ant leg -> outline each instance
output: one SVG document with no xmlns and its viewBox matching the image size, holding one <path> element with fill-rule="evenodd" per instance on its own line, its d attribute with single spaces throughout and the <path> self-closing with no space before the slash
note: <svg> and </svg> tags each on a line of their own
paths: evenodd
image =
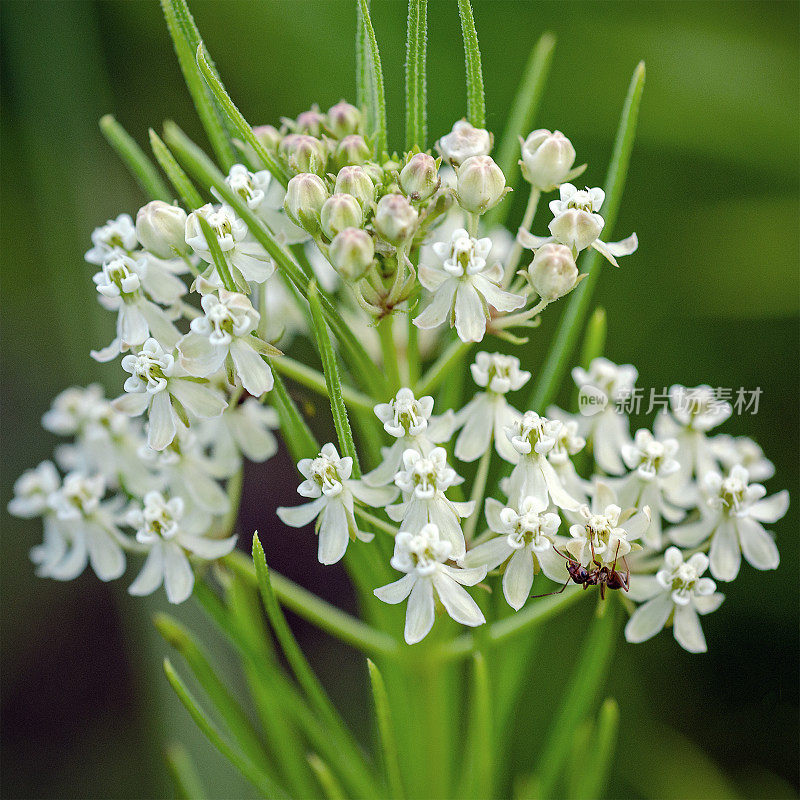
<svg viewBox="0 0 800 800">
<path fill-rule="evenodd" d="M 544 597 L 548 596 L 562 593 L 570 582 L 571 577 L 559 590 L 543 594 L 535 595 L 531 595 L 531 599 Z"/>
<path fill-rule="evenodd" d="M 600 592 L 601 600 L 605 600 L 605 590 L 606 586 L 605 582 L 601 582 L 600 585 Z"/>
<path fill-rule="evenodd" d="M 598 559 L 595 553 L 594 548 L 593 542 L 590 537 L 589 542 L 592 555 L 592 561 L 598 568 L 602 568 L 602 564 Z"/>
</svg>

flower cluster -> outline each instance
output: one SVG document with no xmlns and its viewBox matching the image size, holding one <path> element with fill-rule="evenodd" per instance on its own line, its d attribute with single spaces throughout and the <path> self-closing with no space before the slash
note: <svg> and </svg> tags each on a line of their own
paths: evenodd
<svg viewBox="0 0 800 800">
<path fill-rule="evenodd" d="M 400 156 L 379 152 L 361 110 L 343 101 L 323 112 L 315 106 L 292 120 L 253 129 L 260 147 L 241 146 L 241 158 L 194 209 L 152 200 L 133 217 L 123 214 L 94 231 L 86 260 L 97 269 L 92 279 L 101 305 L 116 314 L 115 338 L 92 356 L 103 363 L 118 359 L 126 376 L 120 396 L 108 400 L 98 386 L 63 391 L 43 418 L 45 429 L 73 440 L 17 481 L 9 512 L 43 519 L 44 541 L 30 552 L 39 576 L 68 581 L 90 565 L 101 581 L 121 577 L 130 554 L 144 557 L 129 592 L 146 595 L 163 585 L 170 602 L 182 602 L 194 589 L 194 563 L 222 558 L 232 550 L 242 463 L 269 459 L 278 449 L 272 429 L 293 430 L 292 399 L 279 382 L 279 371 L 323 394 L 339 386 L 342 402 L 373 410 L 377 420 L 357 417 L 377 452 L 379 437 L 389 437 L 377 458 L 357 457 L 336 413 L 340 447 L 330 443 L 299 463 L 301 505 L 277 510 L 284 524 L 299 528 L 314 522 L 320 563 L 336 564 L 351 546 L 382 549 L 375 536 L 394 536 L 390 565 L 404 576 L 373 591 L 382 602 L 407 603 L 405 637 L 410 644 L 424 639 L 442 610 L 462 625 L 482 625 L 485 613 L 465 586 L 484 592 L 497 577 L 505 599 L 515 611 L 528 604 L 537 574 L 566 589 L 621 590 L 635 608 L 625 631 L 629 641 L 643 641 L 671 622 L 678 642 L 692 652 L 706 649 L 697 615 L 711 612 L 722 600 L 714 581 L 733 581 L 743 558 L 756 569 L 775 569 L 780 560 L 773 536 L 764 527 L 786 513 L 787 492 L 768 497 L 761 483 L 774 471 L 754 442 L 711 433 L 731 412 L 705 387 L 673 387 L 671 410 L 631 436 L 629 421 L 614 405 L 633 391 L 638 372 L 599 357 L 572 375 L 582 394 L 603 400 L 590 415 L 531 408 L 513 399 L 532 378 L 515 355 L 479 351 L 469 369 L 477 391 L 434 416 L 434 396 L 417 391 L 420 358 L 441 356 L 444 323 L 455 329 L 455 355 L 491 335 L 518 344 L 510 328 L 534 328 L 543 309 L 572 291 L 581 279 L 575 259 L 590 247 L 613 263 L 638 247 L 635 234 L 618 243 L 604 242 L 603 190 L 576 188 L 575 150 L 563 133 L 537 129 L 521 142 L 521 172 L 530 185 L 528 209 L 515 241 L 505 229 L 485 230 L 485 216 L 511 189 L 490 154 L 494 137 L 462 120 L 436 142 L 437 155 L 415 148 Z M 297 336 L 328 336 L 304 305 L 315 278 L 327 306 L 367 355 L 379 345 L 384 372 L 369 397 L 342 383 L 323 353 L 324 377 L 310 364 L 292 362 L 280 352 Z M 548 237 L 530 233 L 540 194 L 556 191 Z M 368 389 L 366 377 L 343 358 L 346 379 Z M 401 313 L 409 323 L 401 335 L 390 322 Z M 532 261 L 517 272 L 525 248 L 533 250 Z"/>
</svg>

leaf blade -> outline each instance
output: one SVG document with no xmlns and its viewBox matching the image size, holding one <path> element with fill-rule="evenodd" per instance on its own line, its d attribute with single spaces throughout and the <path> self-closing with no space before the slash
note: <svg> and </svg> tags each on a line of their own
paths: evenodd
<svg viewBox="0 0 800 800">
<path fill-rule="evenodd" d="M 368 95 L 364 100 L 368 113 L 368 118 L 371 122 L 371 132 L 375 138 L 373 149 L 376 158 L 381 161 L 387 149 L 387 123 L 384 81 L 380 55 L 377 40 L 370 16 L 369 3 L 365 0 L 358 0 L 360 17 L 366 43 L 367 62 L 366 66 L 369 77 Z"/>
<path fill-rule="evenodd" d="M 458 7 L 461 24 L 465 55 L 467 98 L 467 121 L 476 128 L 485 128 L 486 120 L 484 86 L 482 72 L 481 56 L 472 8 L 469 0 L 458 0 Z"/>
<path fill-rule="evenodd" d="M 406 150 L 410 151 L 416 144 L 421 150 L 425 150 L 427 135 L 426 92 L 427 10 L 427 0 L 409 0 L 408 5 L 406 56 Z"/>
<path fill-rule="evenodd" d="M 375 708 L 381 747 L 389 792 L 389 797 L 395 800 L 402 800 L 405 796 L 400 767 L 397 743 L 395 735 L 390 703 L 383 678 L 378 668 L 371 659 L 367 659 L 368 670 Z"/>
</svg>

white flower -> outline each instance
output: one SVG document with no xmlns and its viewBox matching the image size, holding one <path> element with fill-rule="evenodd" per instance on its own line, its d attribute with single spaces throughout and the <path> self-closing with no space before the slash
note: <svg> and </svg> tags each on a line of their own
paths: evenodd
<svg viewBox="0 0 800 800">
<path fill-rule="evenodd" d="M 99 266 L 112 255 L 131 253 L 139 246 L 133 220 L 129 214 L 120 214 L 116 219 L 107 221 L 105 225 L 96 228 L 91 235 L 92 247 L 85 255 L 85 260 L 89 263 Z"/>
<path fill-rule="evenodd" d="M 647 546 L 656 550 L 661 549 L 661 516 L 673 523 L 679 522 L 686 515 L 682 506 L 690 507 L 694 502 L 693 497 L 684 500 L 669 481 L 681 468 L 676 458 L 679 443 L 674 439 L 657 440 L 647 429 L 641 429 L 636 432 L 633 443 L 623 445 L 621 452 L 623 460 L 631 472 L 621 479 L 608 481 L 616 490 L 619 504 L 624 507 L 649 507 L 652 515 L 650 524 L 641 537 Z"/>
<path fill-rule="evenodd" d="M 708 567 L 709 559 L 704 553 L 695 553 L 685 562 L 679 548 L 671 547 L 665 551 L 663 568 L 654 576 L 632 576 L 629 595 L 635 600 L 643 603 L 634 612 L 625 627 L 625 637 L 628 642 L 638 643 L 654 637 L 667 623 L 673 615 L 673 631 L 676 641 L 689 652 L 698 653 L 707 651 L 706 643 L 697 614 L 707 614 L 717 609 L 725 597 L 716 591 L 716 586 L 713 580 L 701 577 Z"/>
<path fill-rule="evenodd" d="M 102 270 L 92 277 L 101 298 L 101 304 L 109 310 L 117 311 L 116 337 L 109 347 L 91 353 L 96 360 L 104 362 L 115 358 L 120 352 L 143 344 L 146 339 L 152 336 L 171 349 L 180 337 L 180 333 L 174 325 L 167 312 L 147 297 L 142 290 L 142 278 L 148 269 L 148 261 L 136 260 L 130 256 L 119 253 L 109 257 L 102 265 Z M 185 293 L 185 288 L 180 280 L 176 279 Z"/>
<path fill-rule="evenodd" d="M 397 604 L 408 598 L 404 636 L 407 644 L 414 644 L 422 640 L 432 628 L 435 617 L 435 597 L 439 599 L 448 614 L 459 623 L 473 627 L 485 623 L 485 618 L 476 603 L 463 587 L 478 584 L 486 575 L 486 568 L 459 569 L 445 563 L 452 558 L 452 546 L 449 540 L 441 538 L 436 524 L 426 524 L 416 533 L 401 531 L 396 536 L 394 554 L 390 563 L 396 570 L 406 573 L 403 578 L 374 590 L 375 596 L 388 604 Z"/>
<path fill-rule="evenodd" d="M 339 456 L 334 444 L 327 443 L 315 459 L 302 459 L 298 464 L 298 469 L 305 478 L 296 491 L 302 496 L 312 498 L 312 502 L 291 508 L 283 507 L 277 509 L 278 516 L 284 523 L 293 527 L 303 527 L 316 518 L 316 530 L 319 536 L 318 557 L 321 564 L 332 564 L 338 562 L 344 555 L 350 538 L 368 542 L 374 538 L 373 534 L 360 531 L 354 516 L 354 500 L 373 507 L 383 506 L 394 498 L 396 492 L 393 487 L 368 487 L 363 481 L 350 479 L 352 468 L 352 458 Z"/>
<path fill-rule="evenodd" d="M 536 188 L 545 192 L 551 191 L 573 176 L 577 170 L 572 170 L 576 155 L 574 148 L 568 138 L 559 131 L 551 132 L 545 129 L 539 129 L 530 133 L 524 141 L 520 139 L 522 160 L 520 161 L 523 177 Z"/>
<path fill-rule="evenodd" d="M 403 453 L 403 468 L 395 475 L 395 484 L 404 494 L 404 501 L 386 508 L 387 516 L 400 524 L 400 529 L 410 531 L 419 530 L 428 523 L 434 523 L 441 538 L 450 543 L 452 559 L 460 559 L 465 553 L 465 541 L 459 519 L 469 517 L 474 507 L 474 502 L 454 502 L 445 497 L 445 490 L 464 481 L 447 463 L 447 455 L 445 449 L 438 446 L 425 456 L 410 448 Z"/>
<path fill-rule="evenodd" d="M 280 243 L 289 245 L 304 242 L 309 239 L 309 234 L 290 220 L 283 211 L 283 203 L 285 191 L 278 181 L 274 180 L 267 170 L 251 172 L 243 164 L 235 164 L 231 168 L 225 182 L 270 229 Z"/>
<path fill-rule="evenodd" d="M 130 594 L 140 596 L 151 594 L 163 584 L 170 603 L 181 603 L 191 595 L 194 584 L 194 574 L 186 552 L 207 560 L 220 558 L 232 551 L 236 543 L 236 535 L 223 539 L 214 539 L 200 535 L 204 529 L 188 526 L 184 517 L 184 500 L 178 496 L 168 500 L 159 492 L 153 491 L 145 494 L 142 507 L 131 509 L 127 515 L 127 523 L 136 530 L 136 540 L 150 550 L 140 573 L 128 589 Z"/>
<path fill-rule="evenodd" d="M 546 457 L 554 447 L 562 426 L 560 421 L 547 419 L 532 411 L 528 411 L 505 430 L 506 436 L 520 457 L 510 476 L 504 483 L 504 490 L 512 505 L 519 503 L 526 497 L 533 496 L 541 504 L 548 505 L 550 500 L 561 509 L 575 510 L 579 504 L 564 488 L 555 470 Z"/>
<path fill-rule="evenodd" d="M 742 554 L 753 567 L 760 570 L 776 569 L 781 558 L 772 536 L 761 523 L 774 523 L 783 517 L 788 509 L 789 495 L 785 490 L 765 498 L 766 490 L 762 484 L 749 484 L 749 474 L 745 467 L 736 465 L 725 478 L 716 471 L 708 473 L 700 483 L 704 500 L 700 519 L 669 529 L 668 536 L 681 547 L 696 547 L 710 538 L 710 553 L 711 573 L 717 580 L 732 581 L 739 572 Z"/>
<path fill-rule="evenodd" d="M 32 518 L 44 515 L 49 510 L 48 501 L 51 495 L 58 490 L 61 482 L 58 472 L 51 461 L 43 461 L 36 468 L 25 471 L 14 483 L 14 496 L 9 502 L 7 508 L 11 515 L 22 518 Z"/>
<path fill-rule="evenodd" d="M 567 552 L 585 567 L 615 565 L 619 559 L 623 563 L 627 555 L 642 548 L 634 541 L 642 537 L 650 522 L 650 510 L 646 506 L 634 514 L 632 509 L 624 513 L 617 503 L 613 490 L 601 482 L 597 482 L 591 508 L 587 505 L 581 506 L 578 512 L 581 522 L 570 527 L 571 540 L 566 545 Z"/>
<path fill-rule="evenodd" d="M 384 430 L 396 439 L 392 446 L 382 450 L 383 461 L 376 469 L 364 476 L 364 482 L 369 485 L 378 486 L 385 485 L 393 481 L 395 475 L 403 463 L 403 453 L 410 448 L 416 450 L 423 455 L 428 455 L 435 446 L 449 440 L 452 435 L 455 420 L 452 410 L 438 417 L 432 416 L 434 402 L 432 397 L 424 396 L 417 399 L 411 389 L 403 386 L 390 402 L 379 404 L 374 407 L 374 412 L 383 425 Z"/>
<path fill-rule="evenodd" d="M 562 425 L 555 437 L 555 443 L 547 455 L 548 460 L 555 470 L 562 485 L 573 498 L 583 503 L 586 499 L 588 483 L 579 476 L 573 463 L 571 457 L 582 451 L 586 445 L 586 441 L 579 433 L 579 422 L 555 406 L 551 406 L 547 410 L 548 417 L 561 421 Z"/>
<path fill-rule="evenodd" d="M 41 563 L 39 573 L 60 580 L 72 580 L 82 572 L 88 562 L 99 579 L 106 582 L 119 577 L 125 569 L 125 556 L 121 544 L 126 541 L 114 522 L 114 516 L 118 507 L 118 501 L 103 502 L 106 486 L 104 478 L 100 475 L 89 476 L 79 472 L 71 472 L 65 476 L 61 488 L 50 496 L 49 504 L 55 515 L 57 528 L 64 539 L 65 548 L 62 557 L 55 563 L 48 563 L 46 571 Z"/>
<path fill-rule="evenodd" d="M 521 417 L 521 413 L 509 405 L 505 398 L 506 392 L 519 390 L 530 378 L 530 372 L 521 370 L 518 358 L 498 353 L 491 354 L 482 351 L 477 353 L 475 363 L 470 366 L 475 384 L 487 390 L 475 394 L 473 398 L 456 416 L 456 428 L 462 429 L 455 446 L 455 455 L 459 460 L 467 462 L 476 460 L 489 448 L 492 438 L 498 455 L 512 463 L 516 463 L 519 455 L 505 435 L 505 430 Z"/>
<path fill-rule="evenodd" d="M 157 341 L 151 338 L 147 340 L 137 355 L 127 355 L 122 360 L 122 368 L 131 374 L 124 384 L 125 394 L 113 401 L 114 408 L 132 416 L 137 416 L 148 410 L 148 445 L 155 450 L 164 450 L 176 436 L 176 423 L 180 420 L 187 422 L 186 411 L 202 419 L 221 415 L 227 404 L 218 393 L 192 379 L 185 377 L 171 354 L 167 353 Z"/>
<path fill-rule="evenodd" d="M 518 240 L 524 247 L 535 250 L 547 243 L 555 241 L 572 249 L 574 256 L 588 247 L 594 248 L 612 264 L 618 266 L 616 258 L 634 253 L 638 246 L 638 240 L 635 233 L 620 242 L 606 243 L 599 239 L 605 223 L 603 218 L 598 212 L 605 198 L 605 193 L 599 188 L 580 190 L 570 183 L 565 183 L 560 186 L 560 199 L 551 201 L 549 207 L 555 218 L 549 223 L 550 237 L 536 237 L 521 227 L 518 233 Z"/>
<path fill-rule="evenodd" d="M 745 436 L 734 437 L 726 434 L 721 434 L 712 438 L 709 443 L 710 450 L 727 472 L 738 464 L 747 468 L 750 479 L 757 481 L 769 480 L 775 473 L 774 464 L 765 457 L 762 449 L 755 441 Z"/>
<path fill-rule="evenodd" d="M 459 565 L 469 568 L 482 566 L 489 570 L 495 569 L 504 563 L 508 562 L 503 575 L 503 593 L 510 606 L 519 611 L 530 595 L 534 575 L 541 570 L 552 580 L 563 583 L 568 579 L 564 558 L 558 555 L 554 547 L 560 519 L 556 513 L 546 513 L 547 506 L 534 497 L 525 497 L 518 507 L 504 507 L 496 500 L 488 498 L 485 505 L 486 518 L 490 529 L 499 535 L 469 550 Z"/>
<path fill-rule="evenodd" d="M 729 418 L 733 410 L 729 402 L 718 399 L 712 387 L 705 385 L 689 388 L 679 385 L 672 385 L 669 391 L 669 396 L 671 415 L 663 412 L 657 416 L 654 428 L 661 438 L 672 437 L 679 441 L 679 452 L 677 457 L 681 466 L 681 479 L 687 483 L 693 475 L 699 479 L 716 468 L 717 462 L 707 435 L 709 431 Z"/>
<path fill-rule="evenodd" d="M 443 136 L 436 142 L 436 148 L 445 160 L 453 166 L 457 166 L 470 157 L 488 155 L 492 147 L 492 136 L 487 130 L 474 127 L 465 120 L 459 120 L 454 124 L 450 133 Z"/>
<path fill-rule="evenodd" d="M 246 223 L 236 215 L 232 209 L 225 205 L 215 206 L 207 204 L 188 215 L 186 227 L 186 242 L 199 257 L 211 265 L 211 274 L 217 285 L 221 285 L 221 279 L 216 272 L 208 245 L 198 220 L 198 216 L 202 216 L 208 223 L 217 240 L 227 264 L 237 284 L 248 282 L 261 283 L 267 280 L 274 271 L 274 265 L 264 248 L 250 238 Z"/>
<path fill-rule="evenodd" d="M 260 340 L 252 335 L 258 325 L 259 315 L 245 295 L 220 288 L 219 295 L 207 294 L 200 300 L 205 315 L 191 321 L 191 331 L 177 343 L 181 365 L 191 375 L 206 378 L 217 372 L 230 356 L 234 368 L 247 392 L 257 398 L 273 388 L 273 377 L 270 368 L 258 351 Z"/>
<path fill-rule="evenodd" d="M 571 375 L 582 396 L 594 400 L 592 408 L 583 411 L 581 433 L 591 442 L 595 461 L 606 473 L 621 474 L 624 470 L 621 454 L 622 447 L 630 441 L 627 416 L 617 411 L 616 404 L 632 394 L 638 373 L 633 365 L 616 365 L 604 357 L 593 359 L 587 371 L 580 367 L 573 368 Z"/>
<path fill-rule="evenodd" d="M 414 324 L 423 329 L 436 328 L 448 319 L 451 327 L 455 325 L 459 338 L 465 342 L 482 340 L 490 314 L 489 306 L 500 312 L 512 311 L 524 305 L 524 298 L 501 289 L 499 284 L 503 276 L 503 267 L 499 262 L 487 267 L 487 259 L 491 250 L 491 239 L 485 238 L 479 240 L 472 237 L 463 229 L 458 229 L 452 233 L 451 242 L 438 242 L 433 245 L 433 250 L 441 261 L 442 265 L 432 266 L 421 264 L 419 270 L 419 281 L 425 288 L 434 293 L 434 298 L 423 312 L 414 319 Z"/>
</svg>

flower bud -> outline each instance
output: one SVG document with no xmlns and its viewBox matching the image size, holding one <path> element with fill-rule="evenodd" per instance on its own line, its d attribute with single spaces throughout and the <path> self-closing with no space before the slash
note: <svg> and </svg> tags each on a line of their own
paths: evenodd
<svg viewBox="0 0 800 800">
<path fill-rule="evenodd" d="M 488 155 L 492 146 L 492 136 L 487 130 L 475 128 L 465 120 L 460 120 L 455 123 L 450 133 L 440 138 L 436 145 L 440 153 L 452 166 L 456 167 L 463 163 L 466 159 L 473 156 Z"/>
<path fill-rule="evenodd" d="M 321 211 L 321 226 L 324 233 L 329 239 L 333 239 L 338 233 L 346 228 L 359 228 L 363 221 L 363 214 L 361 206 L 356 198 L 351 195 L 343 193 L 337 193 L 328 198 L 323 205 Z"/>
<path fill-rule="evenodd" d="M 171 205 L 163 201 L 152 201 L 138 210 L 136 221 L 136 235 L 141 245 L 154 255 L 160 258 L 173 258 L 179 252 L 186 250 L 185 239 L 185 231 L 187 215 L 183 209 L 177 206 Z"/>
<path fill-rule="evenodd" d="M 304 134 L 288 134 L 279 145 L 279 152 L 286 160 L 290 168 L 297 174 L 310 172 L 319 175 L 324 174 L 327 157 L 327 153 L 324 143 L 312 136 Z"/>
<path fill-rule="evenodd" d="M 341 231 L 336 235 L 331 243 L 329 250 L 330 260 L 337 271 L 346 281 L 355 281 L 362 277 L 374 258 L 374 244 L 371 236 L 366 231 L 352 226 Z"/>
<path fill-rule="evenodd" d="M 356 165 L 361 164 L 371 156 L 371 150 L 362 136 L 354 134 L 343 137 L 339 143 L 335 151 L 334 158 L 336 164 L 340 167 L 348 165 Z"/>
<path fill-rule="evenodd" d="M 360 165 L 350 165 L 342 168 L 338 173 L 335 184 L 335 192 L 348 194 L 354 196 L 359 202 L 365 211 L 373 201 L 375 196 L 375 189 L 373 181 L 365 170 Z"/>
<path fill-rule="evenodd" d="M 457 170 L 457 192 L 459 204 L 467 211 L 474 213 L 482 214 L 497 204 L 506 192 L 506 183 L 504 174 L 491 157 L 487 155 L 469 157 L 465 160 Z"/>
<path fill-rule="evenodd" d="M 570 292 L 577 285 L 579 274 L 572 252 L 569 247 L 560 244 L 548 243 L 539 248 L 536 252 L 532 262 L 527 269 L 521 272 L 526 278 L 542 300 L 551 302 Z"/>
<path fill-rule="evenodd" d="M 313 107 L 311 110 L 300 113 L 296 120 L 296 132 L 303 134 L 307 134 L 316 137 L 319 135 L 326 120 L 325 115 L 320 112 L 318 107 Z"/>
<path fill-rule="evenodd" d="M 361 113 L 359 109 L 343 100 L 329 108 L 327 115 L 327 127 L 330 132 L 338 138 L 342 138 L 348 135 L 358 133 L 362 123 Z"/>
<path fill-rule="evenodd" d="M 441 182 L 438 173 L 437 162 L 430 155 L 423 153 L 418 153 L 411 157 L 400 173 L 400 185 L 407 196 L 413 200 L 426 200 L 437 190 Z"/>
<path fill-rule="evenodd" d="M 302 173 L 291 178 L 288 184 L 284 204 L 284 209 L 287 215 L 295 224 L 299 225 L 313 235 L 319 232 L 321 210 L 328 197 L 328 193 L 322 180 L 317 175 L 310 173 Z"/>
<path fill-rule="evenodd" d="M 550 132 L 544 128 L 531 132 L 522 145 L 522 166 L 525 179 L 538 189 L 544 191 L 551 191 L 565 181 L 574 163 L 576 154 L 571 142 L 560 131 Z"/>
<path fill-rule="evenodd" d="M 588 247 L 600 236 L 604 223 L 603 218 L 598 214 L 578 208 L 570 208 L 554 217 L 549 225 L 549 229 L 553 236 L 561 243 L 571 248 L 574 252 L 578 252 Z"/>
<path fill-rule="evenodd" d="M 374 220 L 375 229 L 384 240 L 395 245 L 400 245 L 414 235 L 418 221 L 418 213 L 404 196 L 400 194 L 391 194 L 383 196 L 378 203 Z"/>
<path fill-rule="evenodd" d="M 273 151 L 277 149 L 282 137 L 279 131 L 273 125 L 261 125 L 253 128 L 253 132 L 261 144 L 269 151 Z"/>
</svg>

